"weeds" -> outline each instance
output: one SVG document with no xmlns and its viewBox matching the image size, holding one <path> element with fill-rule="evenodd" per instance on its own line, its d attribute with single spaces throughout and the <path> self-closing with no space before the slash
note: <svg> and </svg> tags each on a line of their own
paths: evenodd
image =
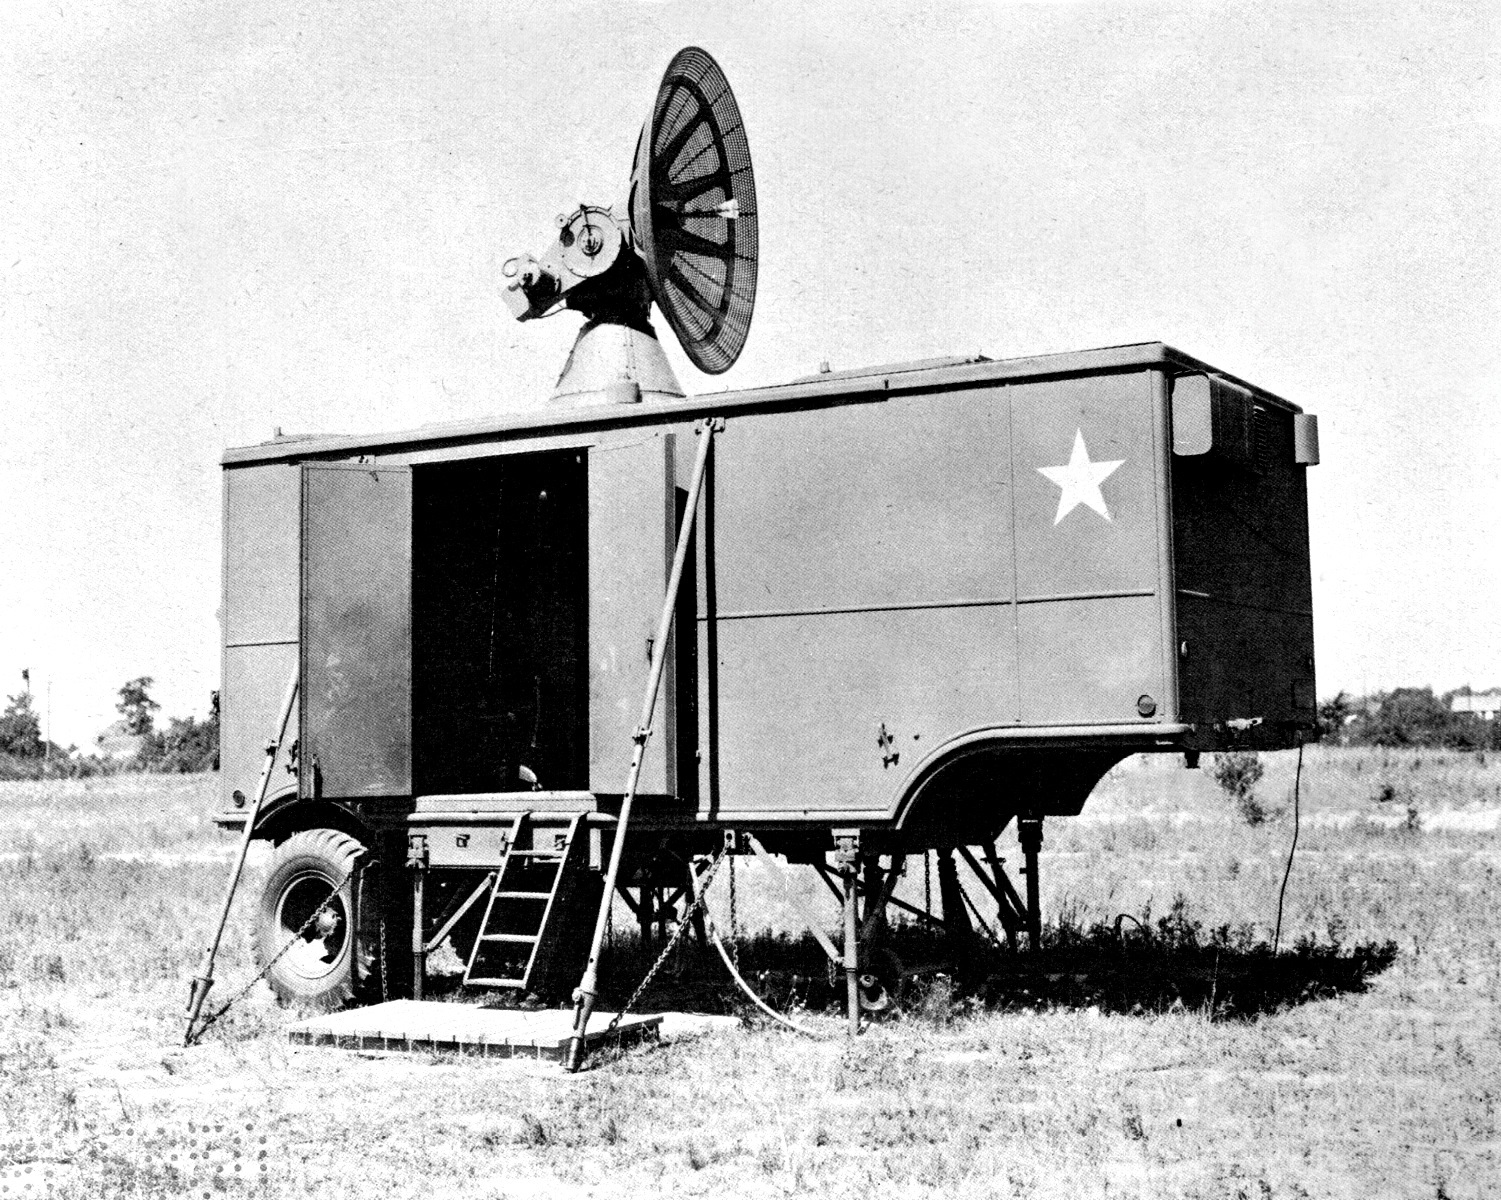
<svg viewBox="0 0 1501 1200">
<path fill-rule="evenodd" d="M 1280 955 L 1265 947 L 1287 836 L 1274 825 L 1249 826 L 1209 776 L 1135 761 L 1103 784 L 1081 821 L 1050 821 L 1043 857 L 1043 947 L 1037 955 L 969 942 L 959 952 L 917 923 L 892 927 L 901 1012 L 849 1042 L 841 1034 L 842 983 L 808 939 L 770 931 L 740 939 L 741 965 L 777 1003 L 802 1005 L 829 1040 L 809 1041 L 762 1028 L 630 1054 L 564 1082 L 528 1065 L 417 1057 L 402 1062 L 285 1046 L 269 1000 L 223 1041 L 167 1055 L 149 1049 L 180 1039 L 180 1003 L 224 876 L 217 862 L 125 863 L 113 856 L 160 840 L 195 853 L 221 844 L 200 817 L 209 793 L 169 780 L 154 794 L 105 779 L 87 793 L 0 787 L 7 851 L 30 854 L 0 861 L 0 1170 L 54 1170 L 55 1197 L 209 1195 L 399 1200 L 426 1195 L 570 1194 L 604 1189 L 621 1198 L 670 1194 L 979 1194 L 990 1180 L 1004 1193 L 1052 1197 L 1147 1196 L 1483 1195 L 1497 1171 L 1499 1052 L 1492 1027 L 1501 974 L 1498 838 L 1488 827 L 1444 824 L 1453 809 L 1482 817 L 1501 803 L 1501 768 L 1468 755 L 1426 753 L 1417 773 L 1406 751 L 1348 753 L 1313 747 L 1305 771 L 1308 807 Z M 740 1011 L 739 995 L 691 943 L 642 1007 Z M 603 978 L 623 999 L 655 956 L 619 935 Z M 741 921 L 797 927 L 758 896 L 756 871 L 742 869 Z M 227 988 L 251 976 L 239 915 L 219 972 Z M 1265 754 L 1261 790 L 1279 796 L 1292 777 L 1286 759 Z M 921 908 L 923 871 L 911 870 L 900 893 Z M 222 1114 L 222 1130 L 185 1129 L 204 1109 Z M 1405 789 L 1378 809 L 1371 794 L 1383 778 Z M 836 926 L 833 899 L 810 877 L 810 889 Z M 271 1144 L 244 1142 L 250 1121 L 263 1122 Z M 1410 800 L 1422 836 L 1410 836 L 1401 818 Z M 495 1138 L 476 1137 L 465 1121 L 479 1119 Z M 994 906 L 966 874 L 972 897 Z"/>
<path fill-rule="evenodd" d="M 1263 824 L 1272 813 L 1257 797 L 1255 788 L 1264 776 L 1265 769 L 1258 754 L 1253 751 L 1234 751 L 1212 755 L 1212 773 L 1219 787 L 1235 804 L 1238 811 L 1247 824 L 1254 827 Z"/>
<path fill-rule="evenodd" d="M 517 1137 L 518 1144 L 533 1147 L 542 1147 L 548 1145 L 551 1139 L 548 1131 L 539 1118 L 530 1112 L 523 1112 L 520 1117 L 521 1127 Z"/>
<path fill-rule="evenodd" d="M 1149 903 L 1137 913 L 1088 921 L 1077 906 L 1064 905 L 1059 917 L 1044 923 L 1041 952 L 1014 951 L 975 940 L 957 960 L 950 940 L 917 924 L 893 923 L 882 955 L 891 965 L 887 986 L 896 999 L 896 1018 L 942 1030 L 987 1011 L 1085 1010 L 1129 1014 L 1212 1009 L 1217 1019 L 1247 1020 L 1316 999 L 1361 991 L 1395 959 L 1395 945 L 1386 941 L 1345 945 L 1343 924 L 1333 921 L 1324 940 L 1307 935 L 1277 956 L 1250 924 L 1207 926 L 1179 894 L 1165 912 L 1155 916 Z M 845 987 L 842 975 L 826 970 L 823 952 L 813 937 L 763 934 L 740 943 L 741 971 L 758 981 L 762 995 L 812 1012 L 843 1012 Z M 718 980 L 709 963 L 706 973 L 656 983 L 642 1004 L 658 1008 L 697 1007 L 757 1019 L 757 1014 L 727 980 Z M 646 960 L 626 937 L 617 944 L 617 968 Z M 616 970 L 623 987 L 633 980 L 630 970 Z"/>
</svg>

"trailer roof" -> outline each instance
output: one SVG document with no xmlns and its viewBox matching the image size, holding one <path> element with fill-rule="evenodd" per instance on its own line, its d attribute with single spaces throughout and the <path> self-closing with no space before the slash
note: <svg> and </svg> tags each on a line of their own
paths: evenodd
<svg viewBox="0 0 1501 1200">
<path fill-rule="evenodd" d="M 992 361 L 981 356 L 942 358 L 819 373 L 779 385 L 706 394 L 664 403 L 533 409 L 462 421 L 426 425 L 413 430 L 347 435 L 283 436 L 269 442 L 226 450 L 222 462 L 227 466 L 317 458 L 340 458 L 364 452 L 396 452 L 410 448 L 493 439 L 681 421 L 743 412 L 816 407 L 854 398 L 942 390 L 1161 367 L 1175 374 L 1207 373 L 1239 385 L 1266 401 L 1296 412 L 1303 410 L 1279 397 L 1158 341 L 1064 353 Z"/>
</svg>

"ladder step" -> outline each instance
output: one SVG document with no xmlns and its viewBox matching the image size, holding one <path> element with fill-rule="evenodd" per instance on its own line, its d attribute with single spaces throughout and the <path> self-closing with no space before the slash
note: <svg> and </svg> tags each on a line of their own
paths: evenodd
<svg viewBox="0 0 1501 1200">
<path fill-rule="evenodd" d="M 495 876 L 480 933 L 470 954 L 464 977 L 465 983 L 491 987 L 524 988 L 533 984 L 540 957 L 546 972 L 545 956 L 564 926 L 560 897 L 567 896 L 571 878 L 566 868 L 578 850 L 577 834 L 584 823 L 584 813 L 575 814 L 568 822 L 565 835 L 550 821 L 539 827 L 527 812 L 516 816 L 502 866 Z M 532 932 L 490 932 L 497 925 L 518 925 Z M 533 907 L 521 912 L 513 906 L 519 902 Z M 516 848 L 516 843 L 530 841 L 534 848 Z M 559 844 L 550 845 L 555 835 Z"/>
</svg>

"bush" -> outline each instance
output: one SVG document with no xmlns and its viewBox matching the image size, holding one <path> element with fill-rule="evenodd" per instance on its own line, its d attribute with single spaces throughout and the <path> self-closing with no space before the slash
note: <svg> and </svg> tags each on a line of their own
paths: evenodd
<svg viewBox="0 0 1501 1200">
<path fill-rule="evenodd" d="M 217 710 L 205 721 L 198 721 L 191 717 L 170 719 L 169 727 L 165 732 L 153 733 L 142 746 L 140 756 L 142 767 L 169 773 L 193 773 L 217 769 L 219 757 L 219 727 Z"/>
<path fill-rule="evenodd" d="M 1212 755 L 1212 773 L 1217 783 L 1227 796 L 1234 801 L 1241 816 L 1250 825 L 1255 826 L 1264 823 L 1271 814 L 1255 795 L 1255 788 L 1264 775 L 1264 767 L 1255 751 L 1234 751 Z"/>
<path fill-rule="evenodd" d="M 151 677 L 140 677 L 126 683 L 120 690 L 121 702 L 116 706 L 122 714 L 125 730 L 143 739 L 130 765 L 136 770 L 172 773 L 193 773 L 218 769 L 220 720 L 218 691 L 211 693 L 209 717 L 201 721 L 193 717 L 170 718 L 166 731 L 156 729 L 154 714 L 160 707 L 149 695 L 147 690 L 154 682 Z"/>
<path fill-rule="evenodd" d="M 1367 710 L 1348 725 L 1347 740 L 1355 744 L 1368 744 L 1386 747 L 1427 747 L 1471 750 L 1484 747 L 1492 742 L 1496 732 L 1474 714 L 1453 712 L 1444 698 L 1437 697 L 1431 688 L 1403 687 L 1388 693 L 1377 693 L 1367 704 Z"/>
<path fill-rule="evenodd" d="M 1320 738 L 1333 744 L 1342 744 L 1346 736 L 1346 728 L 1353 714 L 1353 699 L 1342 689 L 1337 695 L 1322 702 L 1318 710 L 1318 721 Z"/>
<path fill-rule="evenodd" d="M 23 690 L 19 695 L 9 697 L 9 704 L 0 716 L 0 753 L 20 759 L 34 759 L 43 757 L 45 747 L 40 734 L 40 720 L 32 705 L 32 699 L 29 691 Z"/>
</svg>

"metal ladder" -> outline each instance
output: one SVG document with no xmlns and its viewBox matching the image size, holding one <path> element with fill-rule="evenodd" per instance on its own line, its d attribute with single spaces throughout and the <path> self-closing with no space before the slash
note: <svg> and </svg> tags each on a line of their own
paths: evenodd
<svg viewBox="0 0 1501 1200">
<path fill-rule="evenodd" d="M 529 989 L 538 965 L 547 961 L 550 944 L 567 923 L 566 915 L 583 841 L 578 835 L 585 827 L 586 812 L 571 814 L 565 833 L 555 834 L 555 843 L 550 849 L 537 845 L 538 825 L 531 812 L 521 812 L 514 819 L 505 856 L 496 874 L 484 916 L 465 971 L 464 984 Z M 530 826 L 531 838 L 524 837 Z"/>
</svg>

